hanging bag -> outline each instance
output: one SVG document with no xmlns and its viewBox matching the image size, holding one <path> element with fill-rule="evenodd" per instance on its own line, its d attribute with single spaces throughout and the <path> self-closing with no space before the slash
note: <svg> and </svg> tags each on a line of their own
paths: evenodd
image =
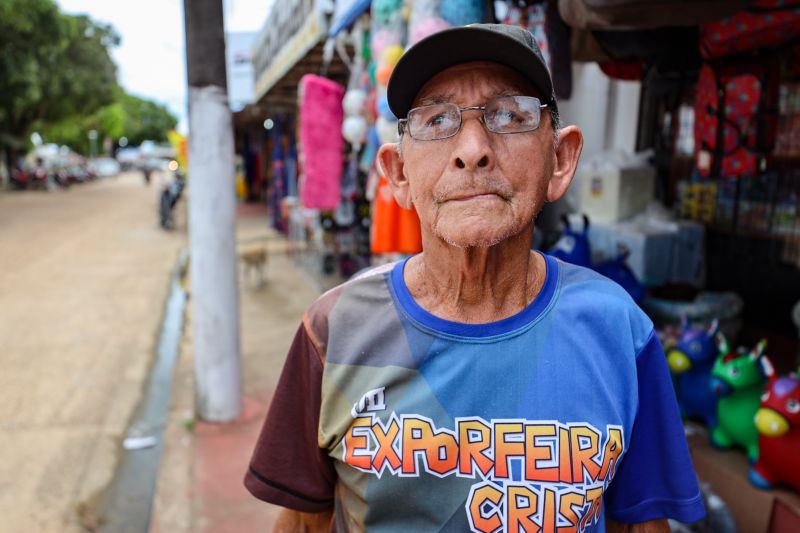
<svg viewBox="0 0 800 533">
<path fill-rule="evenodd" d="M 750 7 L 721 20 L 704 24 L 701 33 L 701 52 L 704 58 L 709 59 L 722 58 L 758 50 L 777 47 L 800 38 L 800 0 L 762 0 Z"/>
<path fill-rule="evenodd" d="M 777 82 L 779 66 L 774 57 L 755 56 L 747 60 L 739 59 L 729 62 L 705 63 L 701 68 L 697 86 L 695 106 L 695 134 L 696 166 L 701 176 L 715 178 L 735 178 L 755 175 L 758 171 L 760 158 L 770 152 L 775 140 L 777 109 Z"/>
</svg>

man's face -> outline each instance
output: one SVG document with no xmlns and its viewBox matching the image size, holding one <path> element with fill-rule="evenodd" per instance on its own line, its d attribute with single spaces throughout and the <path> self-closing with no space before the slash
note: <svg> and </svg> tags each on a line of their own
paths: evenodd
<svg viewBox="0 0 800 533">
<path fill-rule="evenodd" d="M 462 129 L 454 136 L 446 139 L 429 141 L 415 140 L 406 132 L 403 141 L 403 173 L 408 181 L 410 198 L 420 218 L 423 232 L 433 235 L 459 248 L 492 246 L 531 227 L 534 218 L 543 205 L 554 164 L 553 138 L 548 111 L 544 109 L 539 129 L 530 132 L 507 134 L 490 133 L 480 121 L 481 110 L 462 111 Z M 413 107 L 449 101 L 461 107 L 482 106 L 492 98 L 511 95 L 538 96 L 529 83 L 511 69 L 495 63 L 473 62 L 452 67 L 439 73 L 420 90 Z"/>
</svg>

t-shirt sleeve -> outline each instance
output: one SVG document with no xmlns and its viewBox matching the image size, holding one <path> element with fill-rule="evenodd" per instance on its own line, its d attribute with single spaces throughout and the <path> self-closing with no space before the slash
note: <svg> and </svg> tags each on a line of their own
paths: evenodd
<svg viewBox="0 0 800 533">
<path fill-rule="evenodd" d="M 627 452 L 622 459 L 618 470 L 605 494 L 605 510 L 609 518 L 624 523 L 637 523 L 664 518 L 670 518 L 687 523 L 698 521 L 705 516 L 705 510 L 690 457 L 677 403 L 662 348 L 653 331 L 637 356 L 636 361 L 639 399 L 638 408 Z"/>
<path fill-rule="evenodd" d="M 332 509 L 336 476 L 332 461 L 325 450 L 318 446 L 318 431 L 323 363 L 303 324 L 297 332 L 287 358 L 247 472 L 245 476 L 245 487 L 256 497 L 262 500 L 303 512 L 321 512 Z"/>
</svg>

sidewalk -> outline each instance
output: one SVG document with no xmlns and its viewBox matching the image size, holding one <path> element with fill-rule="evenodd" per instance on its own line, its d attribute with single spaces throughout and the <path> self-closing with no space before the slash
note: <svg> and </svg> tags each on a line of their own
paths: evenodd
<svg viewBox="0 0 800 533">
<path fill-rule="evenodd" d="M 265 272 L 266 284 L 259 289 L 240 276 L 242 359 L 245 395 L 243 412 L 237 421 L 226 425 L 194 421 L 194 386 L 190 316 L 186 316 L 186 328 L 173 385 L 173 396 L 155 499 L 151 531 L 159 533 L 204 532 L 222 533 L 228 532 L 268 531 L 279 509 L 254 499 L 243 487 L 243 477 L 287 352 L 305 309 L 319 295 L 286 254 L 286 245 L 283 237 L 268 229 L 268 221 L 262 211 L 240 210 L 237 226 L 237 240 L 241 246 L 264 242 L 269 255 Z"/>
</svg>

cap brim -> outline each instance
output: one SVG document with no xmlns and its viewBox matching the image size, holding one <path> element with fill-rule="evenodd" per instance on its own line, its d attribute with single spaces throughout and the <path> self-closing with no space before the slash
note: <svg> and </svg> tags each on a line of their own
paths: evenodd
<svg viewBox="0 0 800 533">
<path fill-rule="evenodd" d="M 532 49 L 513 37 L 491 30 L 477 26 L 465 26 L 452 28 L 436 33 L 416 43 L 405 52 L 392 72 L 387 90 L 387 97 L 390 109 L 398 117 L 402 118 L 406 116 L 420 90 L 432 77 L 449 67 L 467 62 L 488 61 L 505 65 L 521 74 L 541 93 L 539 96 L 548 104 L 552 103 L 553 87 L 547 68 L 542 60 Z"/>
</svg>

